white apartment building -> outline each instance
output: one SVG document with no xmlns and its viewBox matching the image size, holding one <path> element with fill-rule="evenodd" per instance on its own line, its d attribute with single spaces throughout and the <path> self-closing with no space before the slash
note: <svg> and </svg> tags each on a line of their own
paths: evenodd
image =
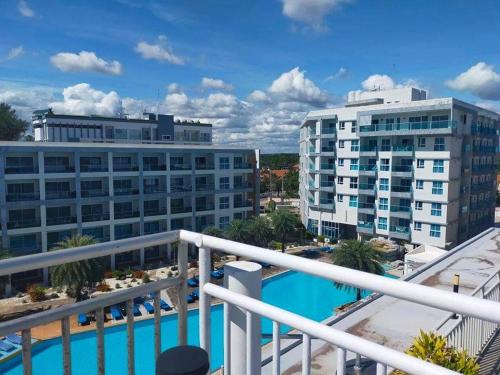
<svg viewBox="0 0 500 375">
<path fill-rule="evenodd" d="M 1 245 L 15 256 L 48 251 L 63 239 L 77 234 L 90 235 L 103 242 L 178 229 L 201 231 L 208 226 L 226 227 L 233 219 L 244 219 L 259 213 L 258 150 L 214 146 L 210 144 L 183 144 L 184 140 L 170 144 L 138 144 L 127 141 L 118 143 L 115 137 L 113 143 L 84 141 L 76 142 L 0 142 L 0 205 Z M 108 264 L 111 269 L 143 264 L 156 264 L 172 255 L 167 245 L 143 249 L 111 257 Z M 36 280 L 48 281 L 47 269 L 13 276 L 13 284 Z M 57 127 L 44 124 L 43 134 L 57 134 Z M 119 125 L 130 124 L 127 120 Z M 80 126 L 82 133 L 87 129 Z"/>
<path fill-rule="evenodd" d="M 357 236 L 361 238 L 384 237 L 416 245 L 424 244 L 446 249 L 453 247 L 494 224 L 498 137 L 497 133 L 500 123 L 500 115 L 453 98 L 426 99 L 426 92 L 415 88 L 402 88 L 394 90 L 350 93 L 347 104 L 343 107 L 310 112 L 302 123 L 300 134 L 300 206 L 302 221 L 309 231 L 334 239 Z"/>
</svg>

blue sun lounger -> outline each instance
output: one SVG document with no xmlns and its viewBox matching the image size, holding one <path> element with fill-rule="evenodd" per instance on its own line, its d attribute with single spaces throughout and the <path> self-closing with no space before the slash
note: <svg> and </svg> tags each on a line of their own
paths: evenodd
<svg viewBox="0 0 500 375">
<path fill-rule="evenodd" d="M 193 287 L 197 287 L 199 284 L 199 279 L 196 277 L 194 277 L 187 280 L 187 282 L 188 286 Z"/>
<path fill-rule="evenodd" d="M 144 302 L 143 305 L 148 313 L 151 314 L 155 313 L 154 312 L 154 308 L 152 304 L 148 302 Z"/>
<path fill-rule="evenodd" d="M 216 279 L 220 279 L 224 277 L 224 271 L 222 270 L 211 271 L 211 276 Z"/>
<path fill-rule="evenodd" d="M 162 298 L 160 301 L 160 308 L 166 311 L 170 311 L 172 309 L 168 303 L 166 303 Z"/>
<path fill-rule="evenodd" d="M 199 289 L 196 289 L 190 294 L 194 300 L 198 300 L 199 298 Z"/>
<path fill-rule="evenodd" d="M 113 320 L 122 320 L 123 318 L 123 316 L 119 309 L 116 307 L 111 307 L 110 310 Z"/>
<path fill-rule="evenodd" d="M 6 338 L 7 340 L 14 344 L 20 345 L 22 344 L 22 340 L 21 336 L 20 336 L 16 334 L 9 334 L 11 335 L 7 335 Z"/>
<path fill-rule="evenodd" d="M 187 303 L 192 303 L 194 302 L 194 298 L 190 295 L 187 295 L 186 298 Z"/>
<path fill-rule="evenodd" d="M 0 343 L 0 350 L 5 352 L 9 352 L 15 349 L 15 346 L 11 344 L 4 340 L 1 340 Z"/>
<path fill-rule="evenodd" d="M 141 316 L 142 314 L 139 308 L 139 305 L 138 304 L 134 304 L 133 309 L 133 315 L 136 316 Z"/>
<path fill-rule="evenodd" d="M 81 326 L 90 324 L 89 323 L 89 319 L 86 314 L 82 313 L 81 312 L 78 316 L 78 324 Z"/>
</svg>

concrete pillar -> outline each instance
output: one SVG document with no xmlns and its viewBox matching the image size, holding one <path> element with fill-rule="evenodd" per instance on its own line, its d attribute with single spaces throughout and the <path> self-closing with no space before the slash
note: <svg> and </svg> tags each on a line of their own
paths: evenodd
<svg viewBox="0 0 500 375">
<path fill-rule="evenodd" d="M 253 315 L 251 324 L 252 328 L 248 333 L 246 329 L 246 312 L 240 308 L 229 304 L 228 309 L 230 348 L 230 359 L 229 357 L 230 374 L 243 374 L 248 373 L 246 369 L 251 369 L 250 373 L 255 374 L 260 373 L 261 369 L 261 322 L 259 316 Z M 260 300 L 261 299 L 262 279 L 262 267 L 257 263 L 246 261 L 237 261 L 227 263 L 224 268 L 224 286 L 234 292 Z M 251 352 L 252 363 L 247 364 L 247 342 L 251 344 Z M 247 340 L 247 335 L 251 336 Z"/>
</svg>

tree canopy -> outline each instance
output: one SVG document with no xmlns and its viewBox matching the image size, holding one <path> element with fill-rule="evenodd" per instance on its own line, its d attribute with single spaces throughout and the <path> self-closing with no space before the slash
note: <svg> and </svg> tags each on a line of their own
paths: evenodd
<svg viewBox="0 0 500 375">
<path fill-rule="evenodd" d="M 296 227 L 299 225 L 299 221 L 297 217 L 293 214 L 287 210 L 276 210 L 271 214 L 271 219 L 273 226 L 274 231 L 276 235 L 280 240 L 282 247 L 282 252 L 286 251 L 285 250 L 285 244 L 291 233 L 295 231 Z"/>
<path fill-rule="evenodd" d="M 11 106 L 5 103 L 0 103 L 0 140 L 5 141 L 15 141 L 20 139 L 29 126 L 28 122 L 18 117 L 15 110 L 11 108 Z"/>
</svg>

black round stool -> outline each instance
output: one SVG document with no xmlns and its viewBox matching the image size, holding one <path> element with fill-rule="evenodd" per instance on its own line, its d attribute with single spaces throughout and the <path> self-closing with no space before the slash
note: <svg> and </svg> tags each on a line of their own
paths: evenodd
<svg viewBox="0 0 500 375">
<path fill-rule="evenodd" d="M 161 353 L 156 362 L 156 375 L 206 375 L 209 369 L 209 361 L 208 354 L 201 348 L 187 345 L 185 346 L 178 346 L 165 351 L 166 352 Z"/>
</svg>

